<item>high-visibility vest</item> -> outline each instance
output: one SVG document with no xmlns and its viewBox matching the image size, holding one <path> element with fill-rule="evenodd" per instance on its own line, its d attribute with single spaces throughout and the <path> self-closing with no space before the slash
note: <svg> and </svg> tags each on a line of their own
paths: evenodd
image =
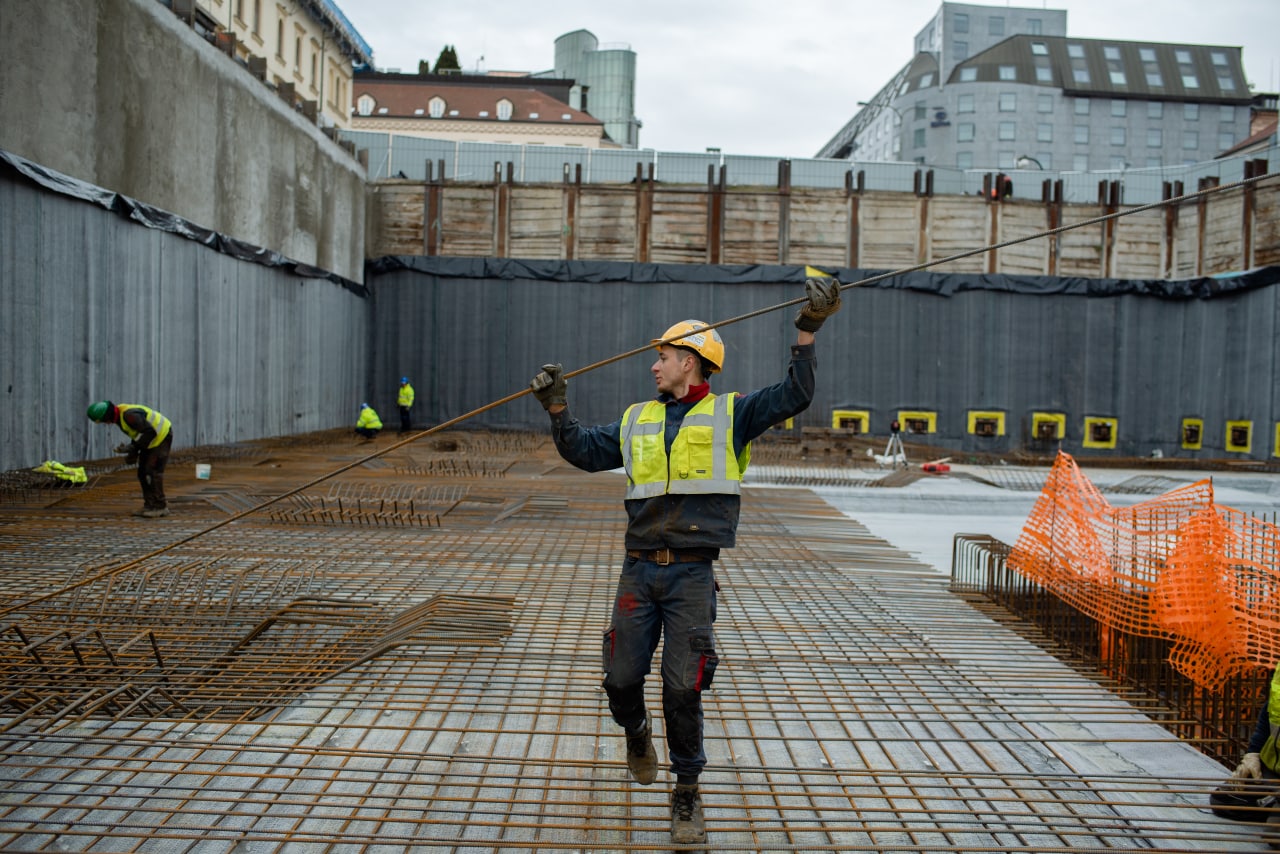
<svg viewBox="0 0 1280 854">
<path fill-rule="evenodd" d="M 624 414 L 620 434 L 621 453 L 628 478 L 627 499 L 644 499 L 666 494 L 740 494 L 741 481 L 750 459 L 749 445 L 738 457 L 733 450 L 733 415 L 735 395 L 708 394 L 688 411 L 674 440 L 668 457 L 664 438 L 666 405 L 656 400 L 631 405 Z"/>
<path fill-rule="evenodd" d="M 403 407 L 409 407 L 413 404 L 415 395 L 412 385 L 406 383 L 400 387 L 398 395 L 398 406 Z"/>
<path fill-rule="evenodd" d="M 115 404 L 118 415 L 117 424 L 125 434 L 132 440 L 136 440 L 140 434 L 128 425 L 124 418 L 124 413 L 129 410 L 142 410 L 145 414 L 147 422 L 155 432 L 155 438 L 149 443 L 148 448 L 155 448 L 169 435 L 171 428 L 171 422 L 158 412 L 142 405 L 124 404 Z"/>
<path fill-rule="evenodd" d="M 1274 771 L 1280 771 L 1280 747 L 1277 743 L 1280 732 L 1280 667 L 1273 674 L 1270 684 L 1267 705 L 1267 712 L 1270 723 L 1270 733 L 1260 752 L 1260 758 L 1264 765 Z"/>
<path fill-rule="evenodd" d="M 361 410 L 357 424 L 357 428 L 363 428 L 379 430 L 383 427 L 382 422 L 374 410 L 370 407 L 366 407 Z"/>
</svg>

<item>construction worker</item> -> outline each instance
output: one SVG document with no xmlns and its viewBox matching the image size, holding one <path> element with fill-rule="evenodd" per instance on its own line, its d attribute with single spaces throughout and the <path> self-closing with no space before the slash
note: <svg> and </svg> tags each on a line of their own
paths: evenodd
<svg viewBox="0 0 1280 854">
<path fill-rule="evenodd" d="M 377 413 L 371 408 L 367 402 L 362 402 L 360 406 L 358 420 L 355 428 L 355 432 L 366 439 L 373 439 L 380 431 L 383 425 Z"/>
<path fill-rule="evenodd" d="M 116 424 L 131 440 L 115 448 L 115 453 L 126 453 L 127 464 L 137 463 L 137 475 L 143 493 L 144 505 L 133 515 L 148 518 L 157 518 L 169 515 L 163 485 L 163 474 L 171 451 L 173 435 L 170 421 L 158 412 L 145 406 L 130 404 L 115 404 L 110 401 L 100 401 L 89 405 L 87 412 L 88 418 L 97 423 Z"/>
<path fill-rule="evenodd" d="M 745 395 L 711 393 L 708 379 L 724 365 L 724 344 L 719 334 L 697 319 L 678 322 L 654 340 L 658 355 L 651 368 L 658 397 L 629 406 L 620 419 L 606 426 L 583 427 L 567 409 L 567 383 L 560 364 L 544 365 L 529 387 L 549 414 L 556 449 L 566 461 L 588 472 L 624 468 L 627 474 L 625 556 L 604 646 L 604 682 L 612 718 L 624 729 L 629 775 L 645 786 L 656 779 L 657 761 L 643 687 L 661 636 L 666 638 L 662 655 L 663 705 L 670 769 L 676 778 L 671 801 L 673 842 L 703 842 L 706 831 L 697 780 L 705 765 L 701 692 L 711 685 L 718 661 L 712 629 L 716 608 L 712 563 L 723 548 L 733 547 L 739 514 L 741 478 L 749 460 L 749 443 L 772 426 L 805 410 L 813 397 L 815 369 L 814 333 L 840 306 L 839 285 L 831 278 L 810 278 L 805 285 L 809 299 L 795 320 L 799 331 L 786 378 L 777 384 Z"/>
<path fill-rule="evenodd" d="M 1272 672 L 1266 697 L 1260 707 L 1253 732 L 1248 743 L 1246 752 L 1227 783 L 1211 794 L 1210 801 L 1214 813 L 1223 818 L 1254 822 L 1267 822 L 1267 828 L 1262 839 L 1274 850 L 1280 850 L 1280 742 L 1280 666 Z"/>
<path fill-rule="evenodd" d="M 400 417 L 400 434 L 411 430 L 410 409 L 414 401 L 415 394 L 408 377 L 402 377 L 397 399 Z"/>
</svg>

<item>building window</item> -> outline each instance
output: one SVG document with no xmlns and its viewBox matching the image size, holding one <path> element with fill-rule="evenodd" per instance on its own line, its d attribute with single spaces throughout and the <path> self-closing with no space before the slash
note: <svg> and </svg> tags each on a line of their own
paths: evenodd
<svg viewBox="0 0 1280 854">
<path fill-rule="evenodd" d="M 1163 81 L 1162 76 L 1158 70 L 1147 70 L 1145 73 L 1145 78 L 1148 86 L 1158 88 L 1163 86 Z"/>
<path fill-rule="evenodd" d="M 957 125 L 957 134 L 956 138 L 958 142 L 972 142 L 975 138 L 975 129 L 976 127 L 974 123 L 962 122 Z"/>
<path fill-rule="evenodd" d="M 960 169 L 973 169 L 973 152 L 957 152 L 956 159 L 956 166 Z"/>
<path fill-rule="evenodd" d="M 253 11 L 252 31 L 256 35 L 260 35 L 261 15 L 261 0 L 254 0 Z"/>
<path fill-rule="evenodd" d="M 1224 67 L 1228 66 L 1228 62 L 1227 55 L 1221 51 L 1211 51 L 1211 59 L 1214 66 L 1220 66 Z"/>
<path fill-rule="evenodd" d="M 1068 56 L 1073 59 L 1084 59 L 1085 53 L 1083 45 L 1079 44 L 1068 44 Z"/>
<path fill-rule="evenodd" d="M 295 72 L 300 73 L 301 69 L 302 41 L 301 37 L 297 37 L 295 40 Z"/>
<path fill-rule="evenodd" d="M 1003 36 L 1005 31 L 1005 19 L 1001 16 L 991 16 L 989 19 L 989 36 Z"/>
<path fill-rule="evenodd" d="M 975 104 L 974 95 L 970 94 L 964 94 L 957 97 L 957 113 L 971 113 L 975 112 Z"/>
<path fill-rule="evenodd" d="M 1163 102 L 1153 101 L 1147 103 L 1147 115 L 1148 119 L 1159 120 L 1163 118 Z"/>
<path fill-rule="evenodd" d="M 1053 125 L 1049 123 L 1037 123 L 1036 137 L 1038 142 L 1052 142 L 1052 137 Z"/>
<path fill-rule="evenodd" d="M 1142 47 L 1139 50 L 1139 55 L 1142 62 L 1147 63 L 1153 63 L 1157 62 L 1157 57 L 1154 48 Z"/>
<path fill-rule="evenodd" d="M 280 19 L 277 23 L 277 37 L 276 54 L 277 58 L 283 60 L 284 26 L 284 21 Z"/>
<path fill-rule="evenodd" d="M 1219 137 L 1219 149 L 1224 151 L 1234 146 L 1235 142 L 1234 134 L 1229 131 L 1221 131 Z"/>
<path fill-rule="evenodd" d="M 953 16 L 953 25 L 956 33 L 969 33 L 969 18 L 968 14 L 958 13 Z"/>
<path fill-rule="evenodd" d="M 1183 136 L 1182 147 L 1185 150 L 1196 150 L 1199 148 L 1198 131 L 1185 131 Z"/>
<path fill-rule="evenodd" d="M 923 120 L 927 118 L 927 106 L 925 102 L 917 102 L 914 106 L 914 119 L 919 120 Z"/>
<path fill-rule="evenodd" d="M 1042 20 L 1037 18 L 1028 19 L 1028 30 L 1031 35 L 1041 35 L 1043 31 Z"/>
<path fill-rule="evenodd" d="M 1016 162 L 1014 153 L 1010 151 L 997 152 L 997 167 L 1001 169 L 1011 170 L 1016 168 Z"/>
<path fill-rule="evenodd" d="M 959 78 L 961 82 L 972 82 L 977 80 L 977 68 L 976 67 L 966 67 L 961 69 Z"/>
<path fill-rule="evenodd" d="M 1016 122 L 1000 122 L 998 126 L 998 139 L 1002 141 L 1016 141 Z"/>
<path fill-rule="evenodd" d="M 1222 91 L 1235 91 L 1235 80 L 1230 76 L 1229 72 L 1224 73 L 1220 73 L 1217 79 L 1219 87 Z"/>
<path fill-rule="evenodd" d="M 436 96 L 429 101 L 428 108 L 430 116 L 434 118 L 438 118 L 443 117 L 446 109 L 446 103 L 443 98 Z"/>
<path fill-rule="evenodd" d="M 1199 117 L 1199 105 L 1195 103 L 1186 103 L 1184 106 L 1184 120 L 1189 121 L 1197 121 Z"/>
<path fill-rule="evenodd" d="M 1054 109 L 1054 95 L 1040 94 L 1037 98 L 1037 112 L 1046 113 L 1051 113 Z"/>
<path fill-rule="evenodd" d="M 1078 98 L 1074 100 L 1074 114 L 1080 116 L 1086 116 L 1090 114 L 1090 100 L 1086 98 Z"/>
<path fill-rule="evenodd" d="M 1074 67 L 1072 71 L 1073 79 L 1076 84 L 1085 85 L 1089 84 L 1091 81 L 1090 73 L 1088 69 L 1083 67 Z"/>
<path fill-rule="evenodd" d="M 969 46 L 967 41 L 954 41 L 953 46 L 954 60 L 958 62 L 967 59 L 969 54 Z"/>
<path fill-rule="evenodd" d="M 1073 171 L 1082 172 L 1088 171 L 1089 167 L 1088 154 L 1075 154 L 1073 156 L 1072 167 Z"/>
<path fill-rule="evenodd" d="M 1185 49 L 1177 49 L 1175 52 L 1176 61 L 1181 65 L 1190 65 L 1192 62 L 1192 56 L 1190 51 Z"/>
<path fill-rule="evenodd" d="M 310 57 L 310 85 L 313 90 L 316 88 L 317 78 L 317 62 L 318 58 L 314 50 L 313 51 Z"/>
<path fill-rule="evenodd" d="M 1126 75 L 1123 70 L 1113 70 L 1115 69 L 1109 71 L 1109 79 L 1111 84 L 1117 86 L 1123 86 L 1127 85 Z"/>
<path fill-rule="evenodd" d="M 1042 56 L 1047 56 L 1049 52 L 1048 51 L 1047 44 L 1043 42 L 1031 42 L 1031 51 L 1033 55 Z"/>
<path fill-rule="evenodd" d="M 362 116 L 367 116 L 372 115 L 376 105 L 376 101 L 373 97 L 366 93 L 359 96 L 356 103 L 357 113 Z"/>
<path fill-rule="evenodd" d="M 1104 46 L 1104 58 L 1109 61 L 1119 61 L 1121 58 L 1120 49 L 1116 46 L 1112 46 Z"/>
<path fill-rule="evenodd" d="M 1235 118 L 1235 108 L 1230 105 L 1222 105 L 1220 109 L 1220 121 L 1226 123 L 1233 123 Z"/>
<path fill-rule="evenodd" d="M 1183 87 L 1187 89 L 1195 89 L 1199 88 L 1198 77 L 1193 73 L 1183 73 L 1181 76 Z"/>
<path fill-rule="evenodd" d="M 1017 79 L 1016 66 L 1010 65 L 1000 65 L 998 68 L 998 76 L 1001 81 L 1014 81 Z"/>
<path fill-rule="evenodd" d="M 1036 78 L 1037 82 L 1044 83 L 1053 83 L 1053 77 L 1052 70 L 1048 65 L 1038 64 L 1035 70 Z"/>
<path fill-rule="evenodd" d="M 1158 128 L 1152 128 L 1147 130 L 1147 147 L 1158 148 L 1163 147 L 1162 130 Z"/>
<path fill-rule="evenodd" d="M 1074 126 L 1074 142 L 1080 144 L 1087 144 L 1089 141 L 1090 130 L 1088 125 L 1080 125 L 1078 124 Z"/>
<path fill-rule="evenodd" d="M 932 85 L 933 79 L 933 73 L 931 72 L 923 75 L 920 80 L 918 88 L 925 88 Z"/>
<path fill-rule="evenodd" d="M 917 128 L 913 134 L 913 147 L 917 148 L 921 148 L 925 146 L 925 130 L 922 128 Z"/>
<path fill-rule="evenodd" d="M 513 112 L 513 103 L 507 99 L 503 99 L 498 102 L 496 111 L 498 119 L 505 121 L 511 119 Z"/>
<path fill-rule="evenodd" d="M 1110 141 L 1112 145 L 1121 146 L 1126 145 L 1126 128 L 1122 127 L 1112 127 L 1110 131 Z"/>
<path fill-rule="evenodd" d="M 1000 93 L 998 97 L 998 110 L 1001 112 L 1016 112 L 1017 108 L 1017 100 L 1016 93 Z"/>
<path fill-rule="evenodd" d="M 1113 99 L 1111 102 L 1111 109 L 1110 114 L 1114 117 L 1125 117 L 1127 113 L 1127 101 L 1120 99 Z"/>
</svg>

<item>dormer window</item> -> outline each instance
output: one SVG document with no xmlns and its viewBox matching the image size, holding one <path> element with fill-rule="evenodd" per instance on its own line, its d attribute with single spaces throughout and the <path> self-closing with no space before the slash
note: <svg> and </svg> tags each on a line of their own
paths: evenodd
<svg viewBox="0 0 1280 854">
<path fill-rule="evenodd" d="M 510 120 L 513 113 L 513 106 L 512 102 L 504 98 L 499 101 L 496 108 L 498 119 L 504 121 Z"/>
<path fill-rule="evenodd" d="M 437 96 L 430 99 L 428 107 L 429 115 L 434 118 L 439 118 L 443 116 L 446 108 L 446 104 L 443 98 Z"/>
<path fill-rule="evenodd" d="M 370 94 L 362 94 L 357 100 L 356 107 L 358 114 L 362 116 L 368 116 L 372 114 L 376 106 L 376 101 Z"/>
<path fill-rule="evenodd" d="M 537 120 L 540 116 L 541 115 L 537 112 L 531 112 L 529 115 L 530 119 Z"/>
<path fill-rule="evenodd" d="M 482 110 L 477 114 L 481 118 L 486 118 L 489 116 L 489 112 L 486 110 Z"/>
</svg>

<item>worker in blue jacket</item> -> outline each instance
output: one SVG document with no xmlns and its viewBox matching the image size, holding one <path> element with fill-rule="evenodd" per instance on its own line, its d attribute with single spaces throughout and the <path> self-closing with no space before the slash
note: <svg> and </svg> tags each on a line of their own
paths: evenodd
<svg viewBox="0 0 1280 854">
<path fill-rule="evenodd" d="M 814 334 L 840 306 L 840 287 L 834 279 L 814 277 L 805 282 L 808 299 L 795 320 L 799 331 L 786 377 L 777 384 L 744 395 L 711 393 L 709 380 L 724 364 L 724 344 L 718 332 L 697 319 L 679 322 L 654 341 L 658 356 L 651 368 L 658 396 L 629 406 L 617 422 L 586 428 L 569 414 L 566 382 L 561 365 L 545 365 L 529 384 L 550 417 L 552 434 L 559 455 L 576 467 L 593 472 L 624 468 L 627 474 L 625 556 L 603 649 L 604 683 L 612 716 L 625 732 L 629 773 L 642 786 L 656 780 L 657 760 L 643 686 L 661 637 L 665 637 L 661 667 L 668 754 L 676 781 L 672 794 L 672 841 L 679 843 L 702 842 L 706 835 L 698 779 L 705 765 L 701 692 L 711 686 L 718 660 L 712 628 L 716 612 L 716 584 L 711 565 L 722 549 L 734 546 L 739 516 L 741 479 L 749 461 L 751 441 L 773 426 L 804 411 L 813 399 L 815 376 Z"/>
</svg>

